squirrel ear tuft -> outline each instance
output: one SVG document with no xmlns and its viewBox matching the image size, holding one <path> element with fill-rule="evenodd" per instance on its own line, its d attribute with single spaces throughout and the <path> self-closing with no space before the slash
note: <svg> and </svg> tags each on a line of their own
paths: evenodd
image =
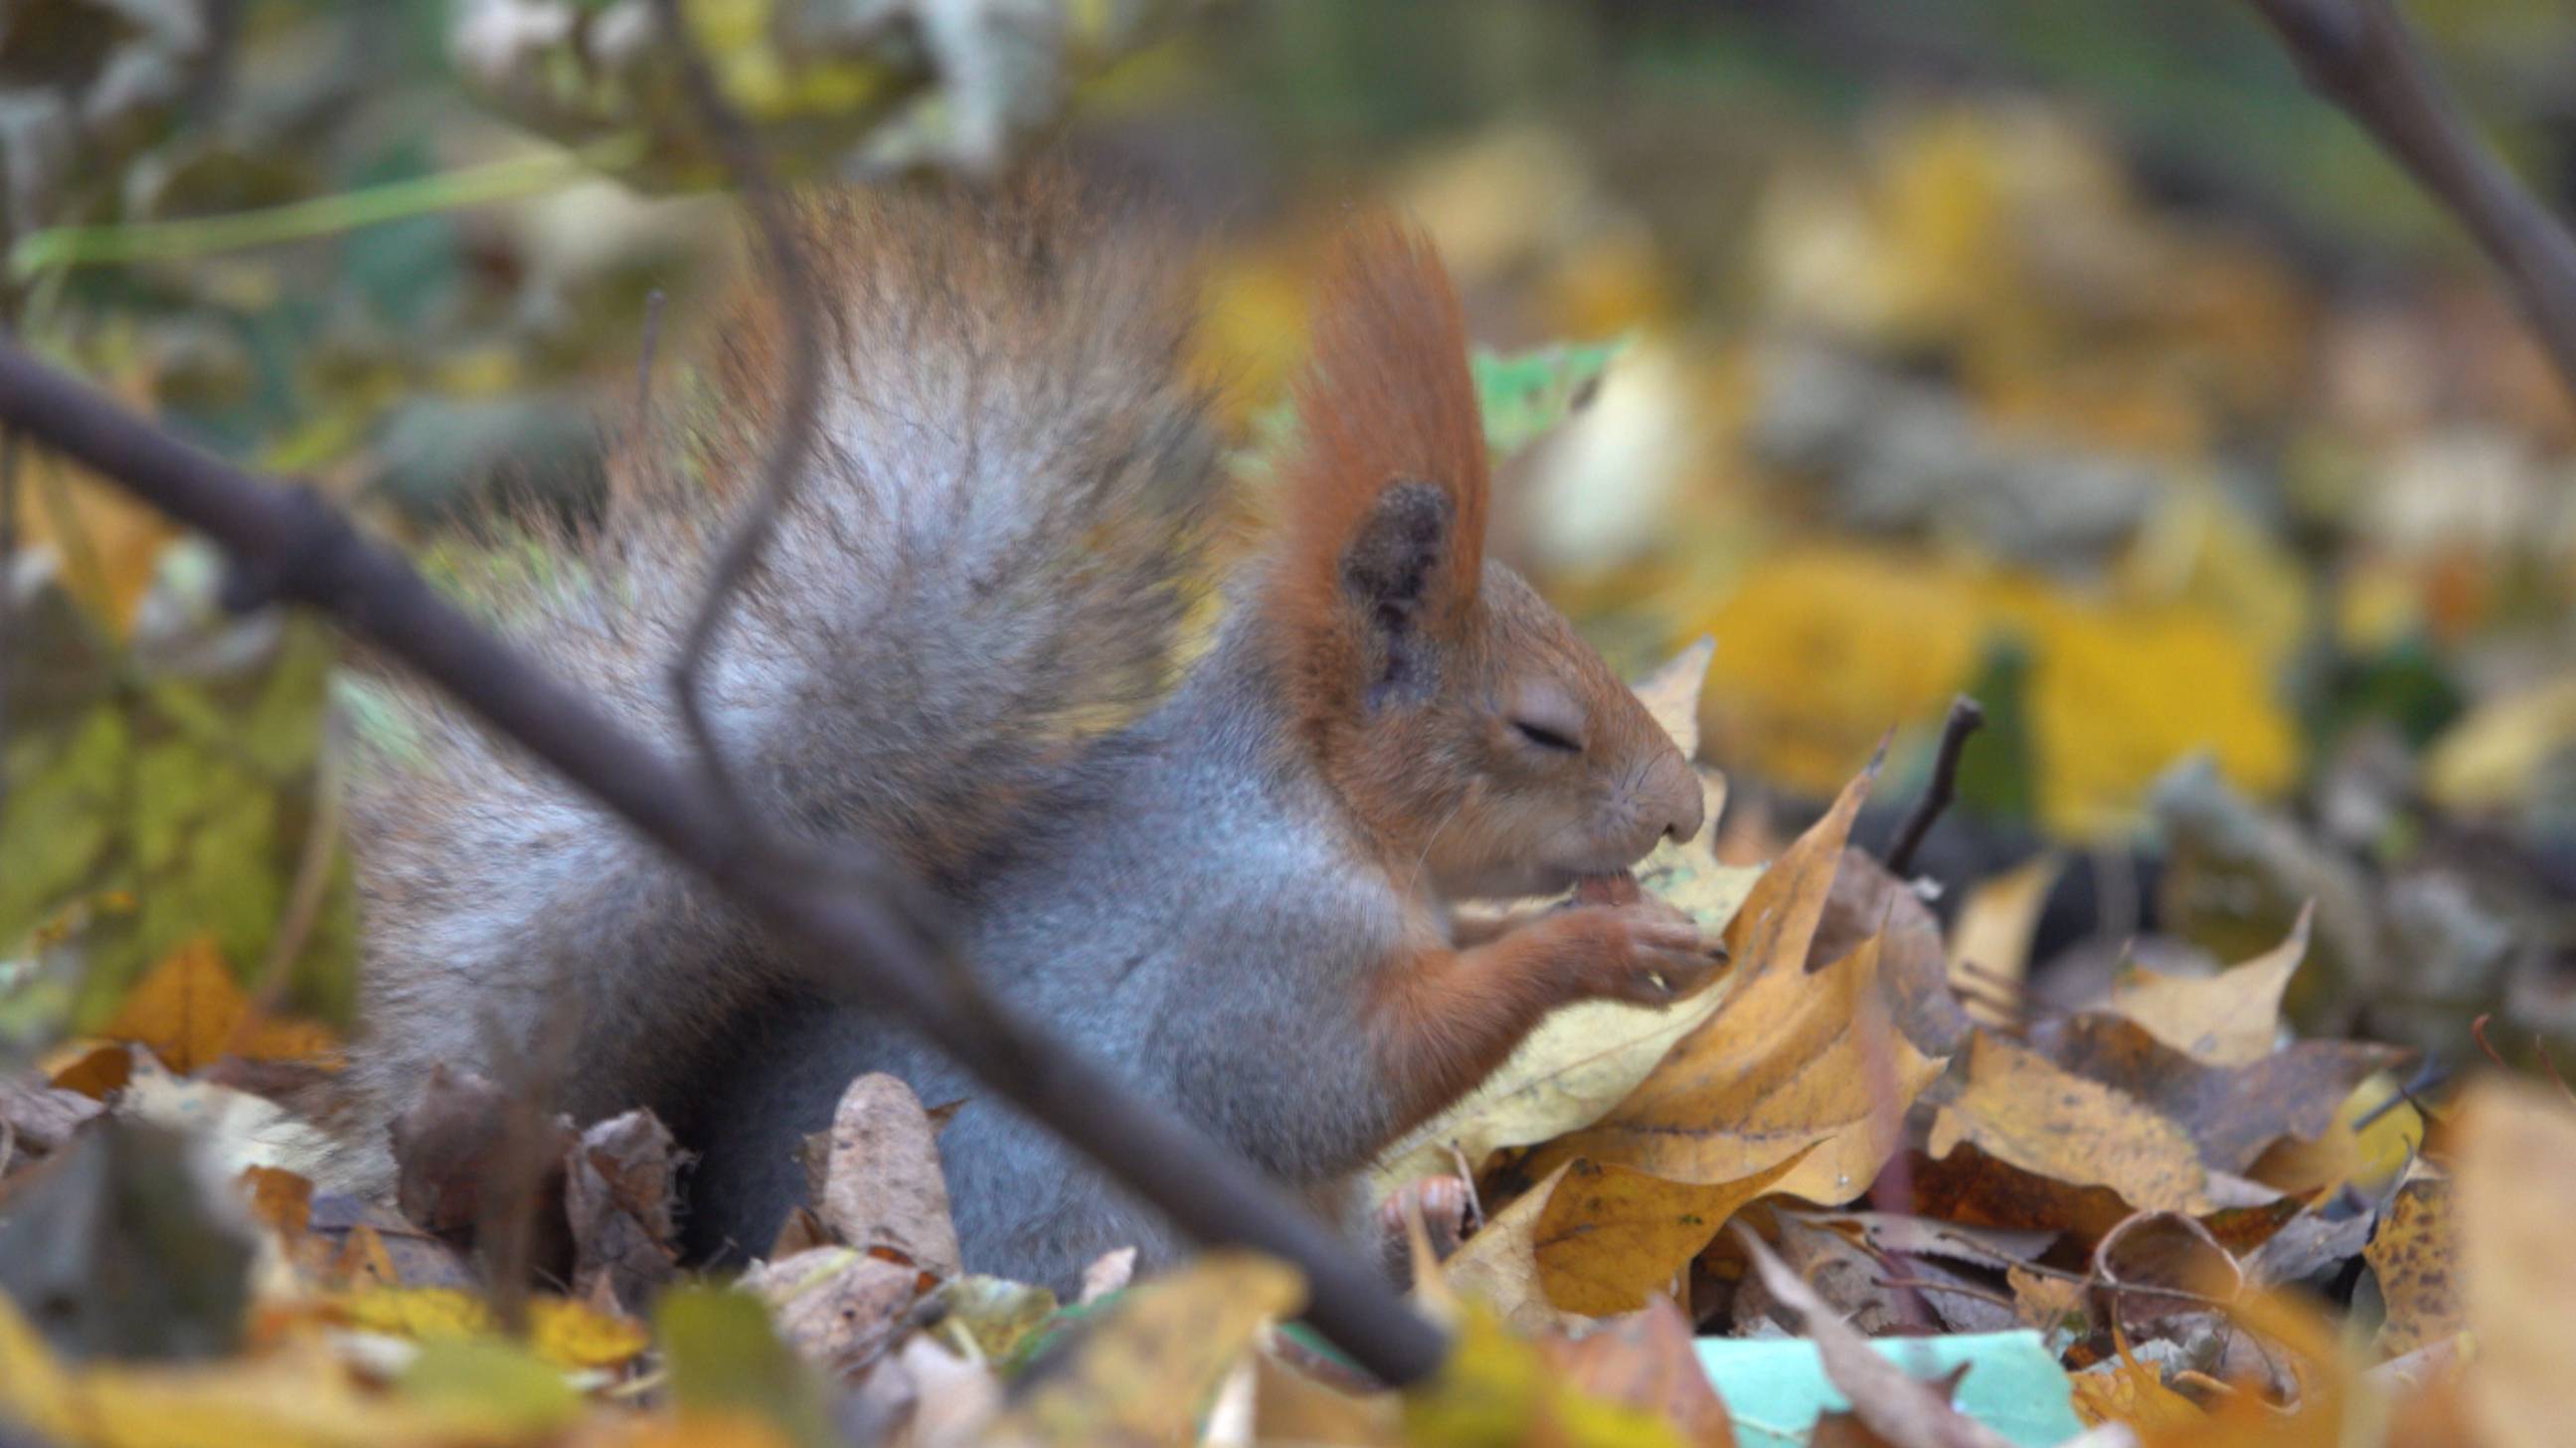
<svg viewBox="0 0 2576 1448">
<path fill-rule="evenodd" d="M 1300 440 L 1295 461 L 1284 474 L 1294 569 L 1313 583 L 1331 579 L 1372 613 L 1388 604 L 1387 585 L 1403 583 L 1409 591 L 1401 606 L 1411 623 L 1438 634 L 1457 623 L 1474 600 L 1481 569 L 1490 470 L 1458 297 L 1428 238 L 1407 225 L 1382 217 L 1356 226 L 1345 237 L 1324 280 L 1315 317 L 1313 362 L 1298 395 Z"/>
</svg>

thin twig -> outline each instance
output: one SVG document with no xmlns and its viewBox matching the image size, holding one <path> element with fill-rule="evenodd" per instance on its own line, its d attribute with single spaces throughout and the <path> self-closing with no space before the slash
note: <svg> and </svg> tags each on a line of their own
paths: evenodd
<svg viewBox="0 0 2576 1448">
<path fill-rule="evenodd" d="M 2576 237 L 2533 196 L 2467 120 L 2457 101 L 2428 64 L 2421 44 L 2387 0 L 2248 0 L 2281 36 L 2309 83 L 2377 139 L 2420 184 L 2451 211 L 2506 279 L 2567 385 L 2576 389 Z"/>
<path fill-rule="evenodd" d="M 253 976 L 249 1002 L 236 1023 L 222 1052 L 239 1058 L 248 1050 L 257 1028 L 272 1019 L 278 1003 L 293 978 L 292 966 L 303 951 L 328 899 L 343 826 L 342 800 L 334 747 L 327 738 L 318 753 L 313 783 L 314 810 L 299 851 L 286 902 L 257 973 Z"/>
<path fill-rule="evenodd" d="M 1873 1286 L 1892 1291 L 1900 1290 L 1911 1293 L 1939 1292 L 1987 1302 L 2018 1314 L 2019 1308 L 2014 1301 L 1988 1289 L 1962 1284 L 1948 1283 L 1916 1277 L 1882 1277 L 1873 1279 Z"/>
<path fill-rule="evenodd" d="M 700 876 L 763 927 L 818 981 L 891 1013 L 1007 1102 L 1046 1126 L 1199 1242 L 1244 1244 L 1298 1266 L 1309 1284 L 1309 1321 L 1380 1380 L 1409 1384 L 1437 1370 L 1448 1352 L 1444 1334 L 1404 1306 L 1374 1269 L 1239 1157 L 1032 1025 L 1015 1007 L 981 998 L 943 925 L 945 914 L 898 880 L 858 887 L 811 852 L 743 851 L 743 820 L 707 777 L 646 745 L 590 697 L 545 674 L 438 593 L 398 554 L 365 538 L 324 498 L 253 477 L 171 436 L 11 343 L 0 342 L 0 427 L 15 427 L 221 544 L 234 559 L 236 601 L 290 600 L 323 609 L 364 642 L 412 669 Z"/>
<path fill-rule="evenodd" d="M 820 407 L 823 365 L 820 290 L 756 136 L 724 97 L 689 28 L 679 0 L 654 0 L 654 11 L 693 111 L 735 184 L 765 248 L 778 303 L 791 340 L 786 392 L 759 488 L 711 564 L 704 591 L 670 675 L 677 706 L 700 765 L 739 808 L 744 805 L 706 711 L 704 669 L 736 596 L 793 498 L 812 452 Z"/>
<path fill-rule="evenodd" d="M 651 290 L 645 298 L 637 368 L 635 403 L 636 422 L 640 431 L 649 414 L 653 371 L 667 298 L 665 292 L 658 287 Z"/>
<path fill-rule="evenodd" d="M 19 510 L 22 503 L 19 472 L 21 439 L 16 429 L 0 430 L 0 642 L 17 639 L 13 615 L 16 600 L 19 541 Z M 10 678 L 18 662 L 12 653 L 0 647 L 0 810 L 5 810 L 11 785 L 6 768 L 10 730 Z"/>
<path fill-rule="evenodd" d="M 1954 699 L 1944 725 L 1929 783 L 1923 796 L 1903 822 L 1886 855 L 1885 864 L 1890 873 L 1903 878 L 1925 836 L 1954 798 L 1959 759 L 1967 737 L 1985 722 L 1984 711 L 1977 701 L 1964 695 Z"/>
</svg>

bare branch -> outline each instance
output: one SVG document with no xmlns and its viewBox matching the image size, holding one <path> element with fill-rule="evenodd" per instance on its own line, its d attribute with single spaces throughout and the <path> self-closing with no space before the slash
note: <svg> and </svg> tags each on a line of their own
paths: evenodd
<svg viewBox="0 0 2576 1448">
<path fill-rule="evenodd" d="M 154 428 L 86 385 L 0 341 L 0 423 L 79 462 L 224 546 L 236 563 L 235 600 L 288 599 L 320 608 L 390 658 L 402 661 L 697 873 L 782 939 L 820 982 L 842 985 L 905 1022 L 999 1095 L 1083 1152 L 1201 1243 L 1239 1243 L 1290 1261 L 1308 1278 L 1311 1322 L 1371 1372 L 1390 1383 L 1414 1382 L 1438 1368 L 1448 1349 L 1441 1333 L 1404 1306 L 1377 1273 L 1242 1160 L 1040 1031 L 1003 1003 L 981 1000 L 939 924 L 943 914 L 904 885 L 856 889 L 828 860 L 744 847 L 744 821 L 705 773 L 681 767 L 640 741 L 592 700 L 534 667 L 436 593 L 398 554 L 365 538 L 319 495 L 259 480 Z"/>
<path fill-rule="evenodd" d="M 790 340 L 786 394 L 759 488 L 712 563 L 700 602 L 672 670 L 671 681 L 680 715 L 704 769 L 724 790 L 724 797 L 743 806 L 705 708 L 704 667 L 736 597 L 793 497 L 813 450 L 822 387 L 821 293 L 757 137 L 723 96 L 710 66 L 691 35 L 679 0 L 653 0 L 657 21 L 698 121 L 736 185 L 762 242 Z"/>
<path fill-rule="evenodd" d="M 1953 701 L 1943 729 L 1931 776 L 1923 797 L 1904 820 L 1888 850 L 1884 863 L 1890 873 L 1903 878 L 1927 833 L 1954 798 L 1959 759 L 1968 736 L 1982 726 L 1986 718 L 1979 702 L 1961 695 Z"/>
<path fill-rule="evenodd" d="M 2576 390 L 2576 236 L 2546 210 L 2472 127 L 2389 0 L 2248 0 L 2281 36 L 2309 83 L 2373 135 L 2419 183 L 2451 211 L 2504 275 L 2567 385 Z"/>
</svg>

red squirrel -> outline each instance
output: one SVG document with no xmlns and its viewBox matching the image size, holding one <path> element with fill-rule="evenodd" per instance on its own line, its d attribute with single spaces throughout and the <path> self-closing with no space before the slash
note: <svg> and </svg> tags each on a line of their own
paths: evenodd
<svg viewBox="0 0 2576 1448">
<path fill-rule="evenodd" d="M 1490 472 L 1457 295 L 1426 239 L 1391 220 L 1351 226 L 1322 286 L 1276 523 L 1225 580 L 1214 642 L 1182 662 L 1191 580 L 1231 482 L 1209 400 L 1184 365 L 1190 317 L 1168 255 L 1040 185 L 977 201 L 850 193 L 804 203 L 805 242 L 825 273 L 828 386 L 814 458 L 718 648 L 707 681 L 717 731 L 754 806 L 799 831 L 875 844 L 954 902 L 981 982 L 1346 1225 L 1372 1156 L 1482 1080 L 1550 1010 L 1587 999 L 1665 1002 L 1713 974 L 1717 942 L 1667 907 L 1581 903 L 1471 927 L 1457 902 L 1547 896 L 1700 830 L 1696 774 L 1630 691 L 1519 576 L 1482 556 Z M 885 1017 L 809 995 L 752 926 L 597 810 L 427 700 L 412 703 L 406 745 L 369 761 L 353 807 L 367 934 L 366 1030 L 350 1074 L 363 1134 L 378 1133 L 441 1061 L 494 1072 L 496 1049 L 552 1052 L 577 1120 L 649 1104 L 697 1150 L 687 1231 L 702 1257 L 760 1255 L 804 1188 L 797 1148 L 858 1072 L 893 1071 L 930 1103 L 965 1100 L 940 1141 L 965 1259 L 971 1270 L 1064 1284 L 1101 1252 L 1133 1244 L 1150 1265 L 1180 1250 L 1168 1224 Z M 621 463 L 605 520 L 516 602 L 520 641 L 677 749 L 665 677 L 731 504 L 757 483 L 785 351 L 766 309 L 747 303 L 679 466 Z"/>
</svg>

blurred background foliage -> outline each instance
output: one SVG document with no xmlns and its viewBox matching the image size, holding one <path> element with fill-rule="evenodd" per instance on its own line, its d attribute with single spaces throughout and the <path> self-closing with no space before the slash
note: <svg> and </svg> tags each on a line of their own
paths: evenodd
<svg viewBox="0 0 2576 1448">
<path fill-rule="evenodd" d="M 1206 362 L 1247 432 L 1294 374 L 1311 267 L 1354 201 L 1399 205 L 1438 237 L 1487 347 L 1622 343 L 1579 414 L 1512 458 L 1502 544 L 1636 671 L 1704 632 L 1717 636 L 1704 748 L 1738 783 L 1731 848 L 1751 859 L 1896 727 L 1898 772 L 1918 774 L 1947 698 L 1973 690 L 1996 720 L 1971 748 L 1945 876 L 1962 885 L 2049 845 L 2079 855 L 2080 936 L 2118 942 L 2151 924 L 2233 960 L 2318 896 L 2339 1024 L 2456 1041 L 2467 1014 L 2510 997 L 2519 1020 L 2576 1036 L 2576 407 L 2455 230 L 2342 118 L 2303 90 L 2274 40 L 2237 0 L 1725 0 L 1266 0 L 689 0 L 716 67 L 782 170 L 801 177 L 985 173 L 1034 148 L 1131 185 L 1208 238 Z M 11 324 L 36 346 L 235 459 L 313 480 L 424 547 L 501 492 L 584 506 L 652 355 L 667 374 L 696 354 L 745 255 L 639 0 L 14 0 L 0 20 L 0 230 Z M 2418 0 L 2405 6 L 2492 137 L 2562 213 L 2576 197 L 2576 15 L 2554 0 Z M 20 461 L 18 536 L 50 551 L 105 655 L 173 566 L 162 526 L 33 454 Z"/>
</svg>

